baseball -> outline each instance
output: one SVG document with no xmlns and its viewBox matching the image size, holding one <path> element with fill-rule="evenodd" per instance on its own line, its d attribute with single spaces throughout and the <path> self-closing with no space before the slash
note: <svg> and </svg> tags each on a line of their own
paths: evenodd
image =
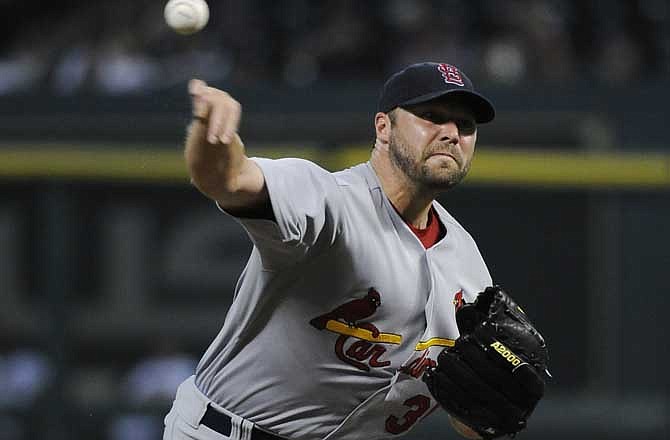
<svg viewBox="0 0 670 440">
<path fill-rule="evenodd" d="M 205 0 L 169 0 L 166 5 L 164 11 L 164 17 L 167 24 L 178 33 L 185 35 L 193 34 L 201 30 L 207 24 L 209 17 L 209 8 Z"/>
</svg>

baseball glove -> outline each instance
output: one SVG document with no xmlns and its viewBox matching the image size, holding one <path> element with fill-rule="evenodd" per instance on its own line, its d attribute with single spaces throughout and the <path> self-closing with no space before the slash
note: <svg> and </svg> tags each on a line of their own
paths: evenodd
<svg viewBox="0 0 670 440">
<path fill-rule="evenodd" d="M 460 335 L 454 346 L 444 349 L 438 356 L 437 365 L 425 371 L 423 378 L 433 396 L 450 415 L 470 427 L 486 440 L 506 435 L 512 436 L 526 427 L 527 420 L 544 393 L 545 376 L 549 376 L 547 368 L 548 355 L 545 341 L 519 306 L 499 286 L 493 286 L 480 293 L 474 302 L 462 305 L 455 313 Z"/>
</svg>

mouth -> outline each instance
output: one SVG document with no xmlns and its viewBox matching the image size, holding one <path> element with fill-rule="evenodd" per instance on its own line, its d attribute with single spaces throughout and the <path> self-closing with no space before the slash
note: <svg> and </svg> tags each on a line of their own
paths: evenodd
<svg viewBox="0 0 670 440">
<path fill-rule="evenodd" d="M 460 164 L 459 160 L 456 157 L 456 156 L 448 152 L 440 151 L 436 152 L 434 152 L 428 155 L 428 159 L 432 157 L 446 157 L 450 158 L 458 164 Z"/>
</svg>

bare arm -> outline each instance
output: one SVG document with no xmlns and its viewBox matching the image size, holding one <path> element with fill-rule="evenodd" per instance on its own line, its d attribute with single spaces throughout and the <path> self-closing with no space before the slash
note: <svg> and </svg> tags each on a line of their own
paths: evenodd
<svg viewBox="0 0 670 440">
<path fill-rule="evenodd" d="M 192 80 L 189 84 L 189 92 L 192 98 L 194 119 L 191 123 L 188 130 L 184 154 L 187 167 L 192 183 L 206 196 L 217 201 L 222 208 L 235 211 L 266 211 L 269 206 L 269 198 L 263 175 L 259 167 L 246 156 L 244 145 L 237 133 L 241 114 L 241 105 L 227 93 L 209 86 L 201 80 Z"/>
<path fill-rule="evenodd" d="M 470 440 L 481 440 L 482 438 L 480 435 L 469 427 L 450 415 L 449 416 L 450 422 L 455 430 L 462 436 Z"/>
</svg>

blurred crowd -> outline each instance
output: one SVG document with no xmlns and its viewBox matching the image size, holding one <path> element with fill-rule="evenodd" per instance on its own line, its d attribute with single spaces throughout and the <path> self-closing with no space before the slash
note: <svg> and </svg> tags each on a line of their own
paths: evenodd
<svg viewBox="0 0 670 440">
<path fill-rule="evenodd" d="M 48 430 L 48 424 L 53 422 L 44 411 L 54 401 L 50 394 L 61 392 L 73 411 L 79 414 L 68 427 L 68 438 L 95 438 L 107 440 L 153 440 L 161 437 L 164 417 L 170 408 L 177 386 L 194 372 L 197 360 L 195 356 L 165 344 L 128 363 L 119 362 L 113 363 L 87 362 L 79 363 L 66 371 L 60 379 L 64 387 L 57 388 L 57 366 L 48 354 L 35 347 L 26 346 L 0 352 L 0 438 L 4 440 L 26 440 L 39 437 Z M 83 423 L 82 414 L 91 419 L 92 429 L 87 433 L 87 423 Z"/>
<path fill-rule="evenodd" d="M 444 60 L 459 66 L 472 77 L 485 82 L 513 85 L 583 81 L 619 86 L 630 80 L 665 79 L 670 71 L 670 7 L 665 0 L 385 0 L 353 1 L 281 0 L 210 1 L 210 22 L 204 31 L 192 36 L 178 36 L 163 23 L 163 3 L 155 0 L 83 1 L 55 2 L 0 0 L 2 6 L 16 11 L 5 26 L 0 46 L 0 94 L 37 92 L 64 95 L 81 93 L 130 94 L 169 89 L 196 75 L 211 81 L 246 85 L 264 82 L 274 86 L 307 87 L 316 83 L 359 80 L 379 81 L 403 64 L 428 60 Z"/>
</svg>

